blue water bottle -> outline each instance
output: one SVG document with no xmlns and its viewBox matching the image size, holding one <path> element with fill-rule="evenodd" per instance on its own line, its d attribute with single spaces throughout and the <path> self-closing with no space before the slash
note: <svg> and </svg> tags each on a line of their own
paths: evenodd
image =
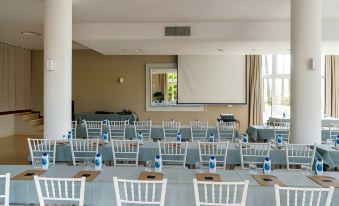
<svg viewBox="0 0 339 206">
<path fill-rule="evenodd" d="M 248 136 L 249 135 L 246 134 L 242 135 L 242 143 L 245 145 L 249 144 L 248 143 Z"/>
<path fill-rule="evenodd" d="M 278 147 L 282 147 L 283 143 L 282 135 L 280 133 L 277 137 L 277 145 Z"/>
<path fill-rule="evenodd" d="M 48 170 L 49 164 L 49 154 L 47 153 L 43 153 L 42 156 L 41 164 L 41 168 L 44 170 Z"/>
<path fill-rule="evenodd" d="M 321 157 L 319 157 L 318 159 L 317 157 L 316 166 L 316 175 L 322 176 L 323 174 L 323 161 Z"/>
<path fill-rule="evenodd" d="M 271 161 L 269 157 L 265 157 L 264 162 L 263 169 L 263 173 L 266 174 L 270 174 L 271 170 Z"/>
<path fill-rule="evenodd" d="M 208 142 L 212 143 L 215 142 L 215 137 L 213 133 L 210 133 L 208 140 Z"/>
<path fill-rule="evenodd" d="M 95 168 L 93 169 L 97 170 L 101 170 L 102 166 L 102 155 L 99 153 L 97 153 L 95 157 Z"/>
<path fill-rule="evenodd" d="M 73 137 L 72 138 L 73 134 L 72 136 L 72 131 L 69 131 L 67 137 L 68 141 L 71 141 Z"/>
<path fill-rule="evenodd" d="M 215 156 L 211 156 L 209 162 L 209 172 L 212 173 L 216 173 L 216 157 Z"/>
<path fill-rule="evenodd" d="M 128 124 L 129 126 L 129 119 L 127 119 L 125 121 L 127 126 Z"/>
<path fill-rule="evenodd" d="M 81 123 L 84 127 L 86 124 L 86 119 L 82 119 L 81 122 Z"/>
<path fill-rule="evenodd" d="M 178 132 L 176 136 L 176 140 L 178 144 L 179 143 L 182 141 L 182 136 L 180 132 Z"/>
<path fill-rule="evenodd" d="M 283 113 L 283 118 L 286 118 L 286 113 Z"/>
<path fill-rule="evenodd" d="M 143 135 L 141 131 L 140 130 L 137 134 L 137 136 L 138 144 L 142 144 L 143 142 Z"/>
<path fill-rule="evenodd" d="M 108 143 L 109 141 L 109 136 L 107 131 L 105 131 L 102 136 L 105 143 Z"/>
<path fill-rule="evenodd" d="M 337 135 L 336 138 L 335 143 L 335 147 L 338 148 L 339 146 L 339 135 Z"/>
<path fill-rule="evenodd" d="M 108 119 L 107 118 L 103 120 L 103 125 L 108 125 Z"/>
<path fill-rule="evenodd" d="M 155 172 L 159 172 L 159 174 L 162 170 L 162 164 L 160 155 L 156 155 L 155 160 Z"/>
</svg>

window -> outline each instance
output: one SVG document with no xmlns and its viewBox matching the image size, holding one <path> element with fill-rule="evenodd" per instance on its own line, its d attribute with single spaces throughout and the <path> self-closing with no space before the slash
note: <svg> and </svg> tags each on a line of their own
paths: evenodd
<svg viewBox="0 0 339 206">
<path fill-rule="evenodd" d="M 285 112 L 286 117 L 290 117 L 290 83 L 291 63 L 290 54 L 286 55 L 263 55 L 262 58 L 263 87 L 264 104 L 263 121 L 265 122 L 271 117 L 282 117 Z M 321 93 L 322 105 L 322 114 L 324 114 L 325 94 L 325 79 L 324 56 L 322 56 L 321 63 L 321 87 L 322 95 Z"/>
<path fill-rule="evenodd" d="M 262 58 L 263 80 L 263 85 L 264 93 L 263 91 L 264 99 L 264 108 L 263 119 L 265 123 L 270 116 L 277 117 L 282 117 L 284 113 L 288 117 L 290 114 L 290 73 L 291 69 L 290 64 L 290 55 L 263 55 Z"/>
</svg>

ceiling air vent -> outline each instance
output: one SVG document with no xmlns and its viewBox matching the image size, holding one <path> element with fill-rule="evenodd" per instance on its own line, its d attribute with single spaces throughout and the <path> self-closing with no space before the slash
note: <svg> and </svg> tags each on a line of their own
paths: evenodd
<svg viewBox="0 0 339 206">
<path fill-rule="evenodd" d="M 165 36 L 190 36 L 191 34 L 190 27 L 165 27 Z"/>
</svg>

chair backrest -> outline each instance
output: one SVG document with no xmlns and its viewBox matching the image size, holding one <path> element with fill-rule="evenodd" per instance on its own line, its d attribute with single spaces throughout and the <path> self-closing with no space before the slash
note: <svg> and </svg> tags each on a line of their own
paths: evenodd
<svg viewBox="0 0 339 206">
<path fill-rule="evenodd" d="M 31 157 L 32 165 L 36 165 L 41 164 L 42 156 L 43 153 L 48 153 L 49 155 L 50 164 L 55 165 L 56 144 L 56 140 L 46 139 L 33 139 L 29 138 L 27 139 Z"/>
<path fill-rule="evenodd" d="M 136 140 L 112 140 L 111 142 L 114 166 L 122 165 L 126 165 L 128 166 L 133 165 L 138 166 L 139 146 L 138 141 Z M 118 163 L 118 161 L 122 161 L 124 163 Z M 131 164 L 130 162 L 136 162 Z"/>
<path fill-rule="evenodd" d="M 162 161 L 164 166 L 182 165 L 183 166 L 185 167 L 186 162 L 187 150 L 188 142 L 179 142 L 181 143 L 173 142 L 164 142 L 158 141 L 159 154 L 161 155 Z"/>
<path fill-rule="evenodd" d="M 85 177 L 79 178 L 53 178 L 34 176 L 35 185 L 38 195 L 40 206 L 44 206 L 48 201 L 69 202 L 76 203 L 80 206 L 84 205 L 85 180 Z"/>
<path fill-rule="evenodd" d="M 211 155 L 216 157 L 216 163 L 217 167 L 221 167 L 221 168 L 225 169 L 226 167 L 227 154 L 229 142 L 216 142 L 212 143 L 208 142 L 202 142 L 198 141 L 199 149 L 199 154 L 200 162 L 202 162 L 204 166 L 208 166 Z"/>
<path fill-rule="evenodd" d="M 176 136 L 179 131 L 180 133 L 180 122 L 171 121 L 167 122 L 163 121 L 162 123 L 164 138 L 165 141 L 174 141 L 176 140 Z"/>
<path fill-rule="evenodd" d="M 110 121 L 108 122 L 109 128 L 109 132 L 111 140 L 112 139 L 119 139 L 124 140 L 125 138 L 127 124 L 126 121 Z"/>
<path fill-rule="evenodd" d="M 339 124 L 336 124 L 332 123 L 331 125 L 330 123 L 329 130 L 330 134 L 330 138 L 331 140 L 335 140 L 337 136 L 338 134 L 339 136 Z"/>
<path fill-rule="evenodd" d="M 150 121 L 134 121 L 134 127 L 135 133 L 135 137 L 137 137 L 138 132 L 142 132 L 143 137 L 144 139 L 148 139 L 151 140 L 151 136 L 152 122 Z"/>
<path fill-rule="evenodd" d="M 207 140 L 208 122 L 192 121 L 190 121 L 190 125 L 191 133 L 192 142 L 200 140 L 204 140 L 208 141 Z"/>
<path fill-rule="evenodd" d="M 217 125 L 218 137 L 219 141 L 229 141 L 234 142 L 235 132 L 235 122 L 227 122 L 220 121 L 216 123 L 218 124 Z"/>
<path fill-rule="evenodd" d="M 5 206 L 9 206 L 9 202 L 10 188 L 10 173 L 6 173 L 5 175 L 0 175 L 0 178 L 2 184 L 4 184 L 0 186 L 4 189 L 1 189 L 0 191 L 4 191 L 2 192 L 4 193 L 0 194 L 0 202 L 4 204 L 1 205 Z"/>
<path fill-rule="evenodd" d="M 249 143 L 246 145 L 241 142 L 239 143 L 240 155 L 241 163 L 241 167 L 242 169 L 246 168 L 243 166 L 246 164 L 263 164 L 264 160 L 265 157 L 269 157 L 271 143 Z"/>
<path fill-rule="evenodd" d="M 72 138 L 76 139 L 76 135 L 77 125 L 77 121 L 72 121 L 71 124 L 72 134 Z"/>
<path fill-rule="evenodd" d="M 165 204 L 166 189 L 167 183 L 167 178 L 159 181 L 145 180 L 134 180 L 118 179 L 117 177 L 113 177 L 113 181 L 114 185 L 116 201 L 117 201 L 117 206 L 120 206 L 128 204 L 147 205 L 157 205 L 164 206 Z"/>
<path fill-rule="evenodd" d="M 86 130 L 87 138 L 101 138 L 102 136 L 102 131 L 103 121 L 86 121 Z"/>
<path fill-rule="evenodd" d="M 278 134 L 279 136 L 280 134 L 283 140 L 284 141 L 289 142 L 290 132 L 290 122 L 285 122 L 286 121 L 282 122 L 273 122 L 274 132 L 274 136 L 276 143 L 277 141 Z"/>
<path fill-rule="evenodd" d="M 99 139 L 74 139 L 70 141 L 71 151 L 72 155 L 73 165 L 74 166 L 81 164 L 83 164 L 87 161 L 94 162 L 95 158 L 95 155 L 98 153 Z"/>
<path fill-rule="evenodd" d="M 287 164 L 287 169 L 290 169 L 290 165 L 301 165 L 308 166 L 312 171 L 316 149 L 316 145 L 300 144 L 290 144 L 286 142 L 285 143 L 286 158 Z"/>
<path fill-rule="evenodd" d="M 287 206 L 300 206 L 298 205 L 303 206 L 308 205 L 313 206 L 329 206 L 331 205 L 331 201 L 334 189 L 333 187 L 327 188 L 303 188 L 285 187 L 281 187 L 277 185 L 275 185 L 275 198 L 276 206 L 282 206 L 280 205 Z"/>
<path fill-rule="evenodd" d="M 226 206 L 245 206 L 246 202 L 248 187 L 249 181 L 247 180 L 244 182 L 218 182 L 202 181 L 198 181 L 194 178 L 193 183 L 195 199 L 195 206 L 205 205 Z"/>
</svg>

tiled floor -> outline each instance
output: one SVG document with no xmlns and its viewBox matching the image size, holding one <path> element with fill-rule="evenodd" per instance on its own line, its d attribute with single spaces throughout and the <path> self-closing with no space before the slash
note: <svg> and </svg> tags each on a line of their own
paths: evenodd
<svg viewBox="0 0 339 206">
<path fill-rule="evenodd" d="M 17 135 L 19 136 L 12 136 L 8 137 L 0 138 L 0 164 L 4 165 L 5 164 L 17 165 L 20 164 L 28 164 L 28 160 L 27 159 L 29 152 L 28 146 L 27 143 L 27 139 L 28 137 L 33 138 L 37 138 L 34 136 L 30 136 L 24 135 L 26 136 Z"/>
</svg>

